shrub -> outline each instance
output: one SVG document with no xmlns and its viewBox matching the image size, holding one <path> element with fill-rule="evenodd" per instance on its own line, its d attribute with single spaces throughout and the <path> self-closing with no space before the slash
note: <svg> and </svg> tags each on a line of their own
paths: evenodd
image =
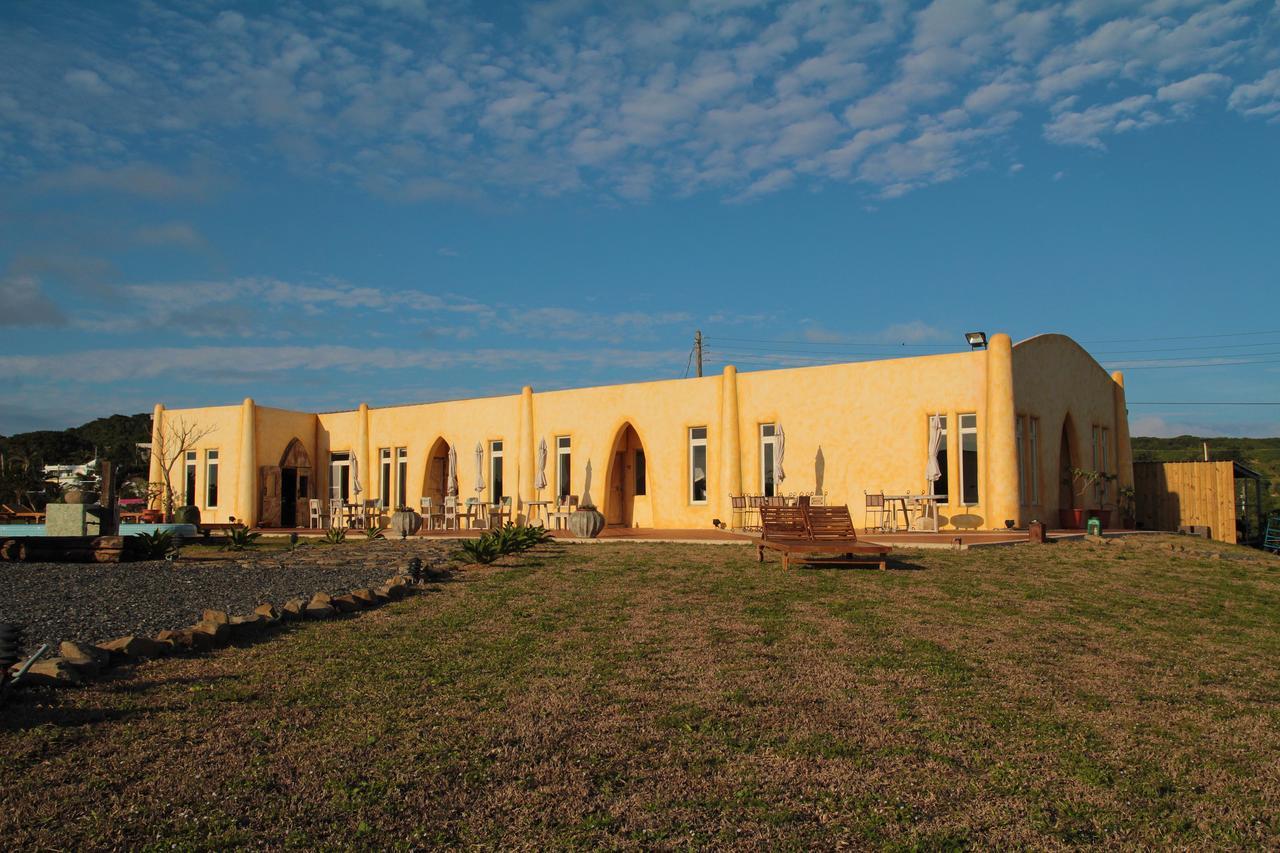
<svg viewBox="0 0 1280 853">
<path fill-rule="evenodd" d="M 501 556 L 520 553 L 545 542 L 551 538 L 549 533 L 543 527 L 509 524 L 499 529 L 485 532 L 478 539 L 465 541 L 461 547 L 461 558 L 474 562 L 487 564 L 492 562 Z"/>
<path fill-rule="evenodd" d="M 252 546 L 261 534 L 257 532 L 250 532 L 246 527 L 234 527 L 227 530 L 221 548 L 225 551 L 242 551 Z"/>
<path fill-rule="evenodd" d="M 327 530 L 322 541 L 325 544 L 334 545 L 341 544 L 345 542 L 347 530 L 344 528 L 333 527 Z"/>
<path fill-rule="evenodd" d="M 176 554 L 179 547 L 174 533 L 169 530 L 158 530 L 151 533 L 144 532 L 130 535 L 127 540 L 131 552 L 140 559 L 147 560 L 167 559 L 171 554 Z"/>
<path fill-rule="evenodd" d="M 463 558 L 473 563 L 490 564 L 500 557 L 502 553 L 496 538 L 493 534 L 487 533 L 476 539 L 464 541 L 461 546 L 461 554 Z"/>
<path fill-rule="evenodd" d="M 385 539 L 384 533 L 387 528 L 383 527 L 372 527 L 364 529 L 364 534 L 366 541 L 372 541 Z"/>
</svg>

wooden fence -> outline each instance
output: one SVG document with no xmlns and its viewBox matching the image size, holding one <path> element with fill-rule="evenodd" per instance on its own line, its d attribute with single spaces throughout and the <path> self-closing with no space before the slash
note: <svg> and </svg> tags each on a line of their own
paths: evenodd
<svg viewBox="0 0 1280 853">
<path fill-rule="evenodd" d="M 1234 468 L 1231 461 L 1214 462 L 1134 462 L 1136 516 L 1140 529 L 1177 531 L 1180 527 L 1194 525 L 1207 526 L 1213 539 L 1229 543 L 1237 542 L 1235 499 Z"/>
</svg>

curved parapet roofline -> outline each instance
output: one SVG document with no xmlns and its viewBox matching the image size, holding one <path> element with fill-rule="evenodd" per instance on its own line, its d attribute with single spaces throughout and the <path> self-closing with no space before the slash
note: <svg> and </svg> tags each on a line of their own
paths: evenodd
<svg viewBox="0 0 1280 853">
<path fill-rule="evenodd" d="M 1016 353 L 1021 347 L 1042 342 L 1046 344 L 1063 342 L 1076 350 L 1081 354 L 1111 381 L 1115 381 L 1112 373 L 1105 368 L 1080 344 L 1071 337 L 1058 333 L 1042 333 L 1020 341 L 1014 344 L 1013 349 Z"/>
</svg>

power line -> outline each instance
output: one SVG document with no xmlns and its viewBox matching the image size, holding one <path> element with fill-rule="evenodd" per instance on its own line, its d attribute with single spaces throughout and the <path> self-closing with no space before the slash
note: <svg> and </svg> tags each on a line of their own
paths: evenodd
<svg viewBox="0 0 1280 853">
<path fill-rule="evenodd" d="M 1175 406 L 1280 406 L 1280 401 L 1275 402 L 1253 401 L 1186 401 L 1180 402 L 1126 401 L 1127 405 Z"/>
<path fill-rule="evenodd" d="M 1124 366 L 1110 365 L 1119 369 L 1127 370 L 1176 369 L 1207 367 L 1229 367 L 1273 364 L 1280 363 L 1280 359 L 1273 359 L 1269 360 L 1224 362 L 1176 365 L 1150 365 Z"/>
<path fill-rule="evenodd" d="M 1235 359 L 1244 358 L 1254 358 L 1280 356 L 1280 351 L 1273 352 L 1252 353 L 1218 356 L 1195 356 L 1191 357 L 1183 356 L 1159 357 L 1132 359 L 1107 362 L 1113 364 L 1129 363 L 1142 364 L 1149 362 L 1180 361 L 1188 361 L 1198 359 L 1223 358 Z"/>
<path fill-rule="evenodd" d="M 1209 339 L 1214 338 L 1252 336 L 1272 334 L 1280 334 L 1280 330 L 1266 330 L 1264 331 L 1238 332 L 1197 335 L 1182 335 L 1163 337 L 1120 339 L 1085 341 L 1078 341 L 1082 344 L 1135 343 L 1174 340 Z"/>
</svg>

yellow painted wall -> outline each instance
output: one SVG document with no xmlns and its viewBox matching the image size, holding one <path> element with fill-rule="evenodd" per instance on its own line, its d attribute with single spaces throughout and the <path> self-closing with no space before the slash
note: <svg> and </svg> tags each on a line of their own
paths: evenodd
<svg viewBox="0 0 1280 853">
<path fill-rule="evenodd" d="M 1128 434 L 1116 425 L 1116 383 L 1075 343 L 1059 335 L 1040 336 L 1011 347 L 1007 336 L 992 335 L 992 350 L 740 374 L 730 368 L 723 375 L 424 404 L 316 414 L 256 407 L 255 464 L 275 465 L 294 436 L 303 442 L 314 463 L 318 495 L 328 495 L 328 454 L 348 450 L 358 457 L 363 499 L 380 496 L 378 449 L 408 448 L 407 503 L 416 508 L 424 489 L 428 452 L 440 436 L 457 449 L 459 497 L 475 496 L 475 445 L 483 444 L 485 499 L 490 496 L 489 450 L 492 440 L 503 440 L 505 493 L 522 501 L 533 498 L 531 467 L 540 438 L 548 444 L 546 500 L 556 487 L 556 437 L 571 437 L 573 494 L 588 495 L 609 517 L 609 468 L 616 441 L 627 424 L 633 426 L 646 453 L 648 496 L 636 502 L 633 522 L 660 528 L 706 528 L 714 518 L 729 521 L 728 493 L 736 480 L 747 493 L 760 492 L 760 424 L 780 424 L 786 435 L 783 493 L 825 490 L 831 503 L 847 503 L 861 525 L 865 491 L 920 494 L 930 489 L 925 477 L 929 414 L 947 415 L 950 503 L 940 511 L 944 520 L 962 514 L 982 528 L 998 527 L 1009 516 L 1022 523 L 1056 508 L 1056 440 L 1064 413 L 1072 411 L 1079 447 L 1088 452 L 1092 423 L 1108 425 L 1113 444 Z M 1041 417 L 1042 491 L 1051 504 L 1019 508 L 1016 470 L 1010 473 L 1014 412 Z M 180 415 L 219 423 L 225 493 L 233 495 L 240 406 L 178 411 Z M 979 502 L 961 504 L 959 414 L 977 414 L 979 449 Z M 689 429 L 708 428 L 708 500 L 704 506 L 689 502 Z M 245 507 L 220 507 L 212 520 L 251 516 Z M 736 442 L 738 454 L 725 454 Z"/>
</svg>

